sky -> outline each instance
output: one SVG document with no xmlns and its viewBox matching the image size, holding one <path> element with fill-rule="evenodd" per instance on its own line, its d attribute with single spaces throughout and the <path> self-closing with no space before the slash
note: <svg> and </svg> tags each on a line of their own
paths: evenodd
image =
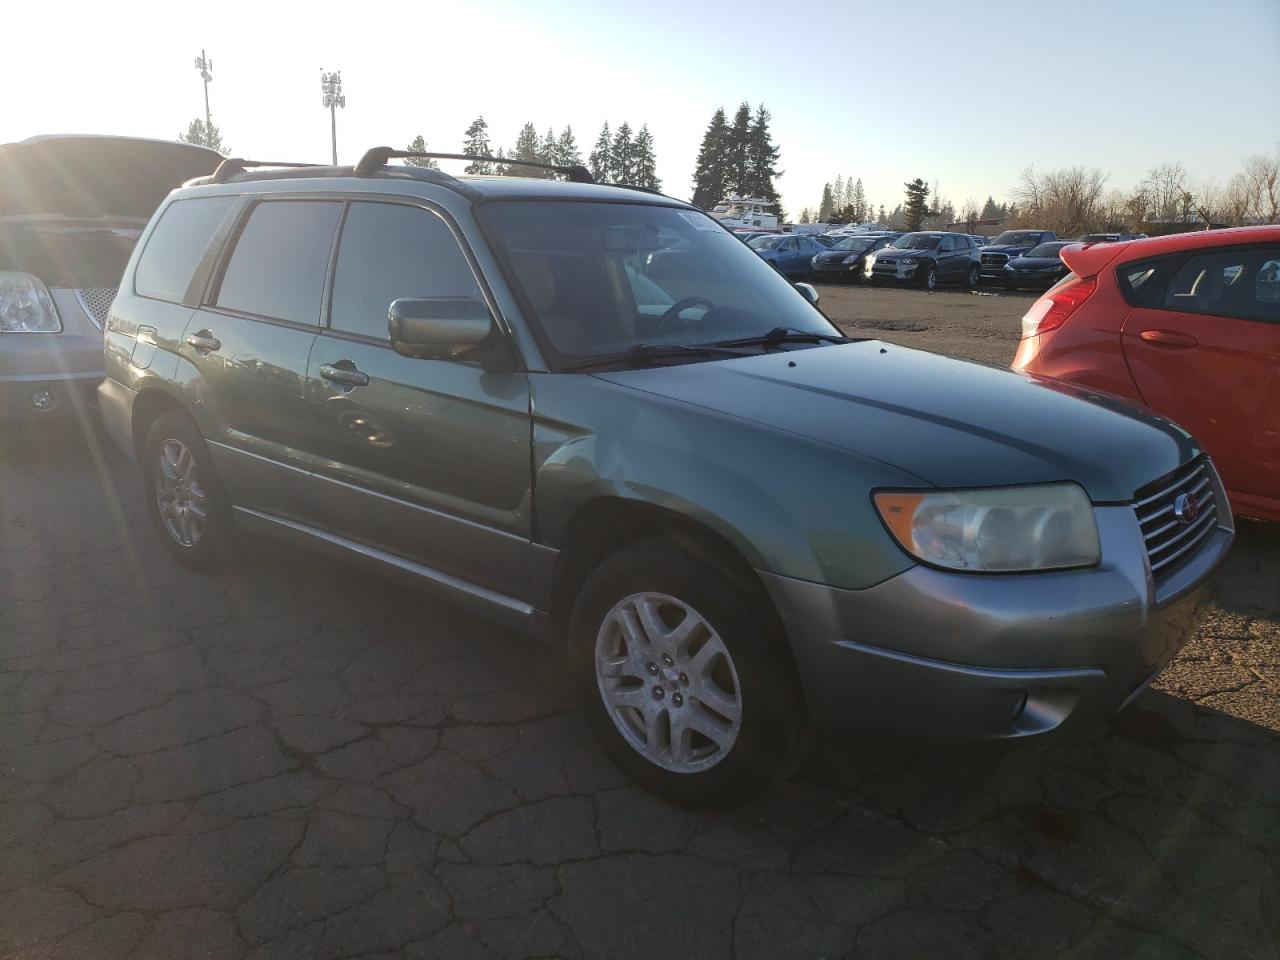
<svg viewBox="0 0 1280 960">
<path fill-rule="evenodd" d="M 1096 167 L 1110 173 L 1109 187 L 1131 187 L 1155 164 L 1180 160 L 1195 185 L 1208 177 L 1224 183 L 1250 155 L 1280 148 L 1280 0 L 1036 0 L 996 7 L 958 0 L 759 2 L 752 0 L 587 0 L 484 0 L 483 4 L 403 0 L 393 4 L 116 2 L 14 3 L 5 15 L 7 41 L 0 62 L 0 143 L 51 132 L 104 133 L 173 138 L 205 110 L 195 59 L 203 48 L 215 64 L 209 91 L 214 122 L 235 155 L 276 160 L 326 161 L 330 153 L 329 117 L 321 102 L 320 69 L 341 69 L 348 106 L 338 113 L 338 161 L 353 163 L 368 145 L 405 145 L 420 132 L 435 150 L 460 151 L 465 128 L 477 114 L 486 117 L 495 148 L 511 145 L 526 120 L 542 131 L 571 124 L 585 159 L 604 121 L 650 125 L 665 193 L 688 198 L 701 135 L 716 107 L 764 103 L 771 112 L 784 175 L 776 182 L 789 214 L 819 203 L 823 184 L 839 175 L 861 177 L 869 200 L 890 208 L 902 200 L 902 181 L 922 176 L 959 208 L 969 199 L 1008 198 L 1022 168 Z"/>
</svg>

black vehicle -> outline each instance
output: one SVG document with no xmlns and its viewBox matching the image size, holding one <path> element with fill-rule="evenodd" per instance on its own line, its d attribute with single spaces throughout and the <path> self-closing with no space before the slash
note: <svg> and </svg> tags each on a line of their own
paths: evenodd
<svg viewBox="0 0 1280 960">
<path fill-rule="evenodd" d="M 1038 245 L 1058 239 L 1055 232 L 1047 230 L 1024 229 L 1004 231 L 989 244 L 981 248 L 980 276 L 983 281 L 994 282 L 1003 282 L 1003 271 L 1007 262 L 1017 257 L 1024 256 Z"/>
<path fill-rule="evenodd" d="M 1074 241 L 1053 241 L 1038 245 L 1023 256 L 1014 258 L 1007 262 L 1004 269 L 1004 284 L 1007 289 L 1014 290 L 1023 288 L 1046 289 L 1059 281 L 1070 271 L 1061 258 L 1060 254 L 1063 248 L 1071 245 Z"/>
<path fill-rule="evenodd" d="M 896 234 L 866 234 L 838 238 L 828 251 L 814 256 L 811 262 L 813 279 L 833 282 L 859 282 L 864 279 L 863 274 L 867 255 L 879 250 L 895 239 Z"/>
<path fill-rule="evenodd" d="M 872 284 L 889 281 L 913 283 L 931 291 L 938 283 L 957 283 L 974 289 L 979 281 L 979 250 L 968 235 L 945 232 L 916 232 L 904 234 L 880 250 L 870 254 L 865 258 L 864 277 Z"/>
</svg>

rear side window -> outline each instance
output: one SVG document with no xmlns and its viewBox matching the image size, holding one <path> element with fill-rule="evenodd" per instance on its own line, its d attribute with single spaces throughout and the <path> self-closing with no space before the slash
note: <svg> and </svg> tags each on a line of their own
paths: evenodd
<svg viewBox="0 0 1280 960">
<path fill-rule="evenodd" d="M 217 306 L 234 312 L 310 325 L 319 325 L 325 277 L 342 204 L 334 201 L 264 201 L 254 207 L 241 233 L 224 272 L 216 300 Z"/>
<path fill-rule="evenodd" d="M 135 272 L 134 289 L 139 296 L 174 302 L 181 302 L 214 232 L 236 199 L 232 196 L 218 196 L 175 201 L 167 206 L 150 235 Z"/>
<path fill-rule="evenodd" d="M 1276 322 L 1280 319 L 1280 248 L 1243 248 L 1191 256 L 1173 276 L 1164 290 L 1162 305 L 1167 309 L 1184 312 Z"/>
<path fill-rule="evenodd" d="M 387 203 L 352 202 L 342 229 L 330 311 L 330 326 L 334 329 L 379 339 L 388 340 L 388 307 L 394 300 L 409 297 L 469 297 L 481 300 L 482 295 L 465 255 L 447 224 L 437 215 L 419 207 Z"/>
</svg>

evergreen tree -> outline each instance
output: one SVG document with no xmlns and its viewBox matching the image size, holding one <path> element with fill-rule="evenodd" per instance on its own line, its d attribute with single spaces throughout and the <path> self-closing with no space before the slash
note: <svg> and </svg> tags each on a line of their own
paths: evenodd
<svg viewBox="0 0 1280 960">
<path fill-rule="evenodd" d="M 833 214 L 833 189 L 829 182 L 824 185 L 818 217 L 820 222 L 830 222 Z"/>
<path fill-rule="evenodd" d="M 409 157 L 402 160 L 406 165 L 410 165 L 435 169 L 439 169 L 438 165 L 434 159 L 418 157 Z M 405 149 L 411 152 L 427 152 L 427 145 L 423 136 L 420 133 L 414 140 L 407 145 Z"/>
<path fill-rule="evenodd" d="M 906 230 L 913 231 L 920 230 L 929 211 L 928 200 L 930 190 L 926 183 L 920 177 L 904 184 L 906 191 L 906 202 L 904 212 Z"/>
<path fill-rule="evenodd" d="M 887 226 L 887 220 L 886 209 L 882 203 L 879 207 L 877 221 L 878 225 Z"/>
<path fill-rule="evenodd" d="M 542 144 L 532 123 L 528 121 L 522 128 L 515 145 L 508 154 L 508 158 L 514 160 L 541 162 L 542 150 Z M 549 172 L 538 168 L 512 164 L 507 166 L 507 175 L 512 176 L 539 178 L 546 178 Z"/>
<path fill-rule="evenodd" d="M 555 163 L 563 165 L 581 165 L 582 159 L 571 126 L 566 125 L 557 142 Z"/>
<path fill-rule="evenodd" d="M 614 164 L 612 152 L 612 140 L 607 120 L 603 125 L 595 146 L 589 155 L 588 164 L 593 177 L 598 182 L 604 183 L 610 181 L 614 168 Z"/>
<path fill-rule="evenodd" d="M 612 146 L 612 168 L 609 180 L 619 183 L 632 183 L 635 175 L 635 145 L 633 141 L 631 128 L 628 122 L 624 121 L 617 129 Z"/>
<path fill-rule="evenodd" d="M 646 123 L 641 128 L 634 142 L 634 166 L 632 182 L 636 185 L 654 189 L 660 189 L 661 183 L 656 174 L 656 158 L 654 152 L 654 141 Z"/>
<path fill-rule="evenodd" d="M 727 134 L 725 146 L 726 184 L 731 192 L 745 197 L 755 195 L 750 188 L 751 180 L 749 173 L 749 151 L 751 131 L 751 113 L 749 104 L 744 101 L 740 105 L 735 115 L 735 119 Z"/>
<path fill-rule="evenodd" d="M 851 193 L 850 206 L 852 207 L 851 216 L 857 222 L 862 222 L 866 220 L 868 212 L 866 198 L 864 188 L 860 177 L 854 185 Z"/>
<path fill-rule="evenodd" d="M 225 156 L 229 154 L 230 149 L 223 144 L 219 128 L 211 123 L 206 125 L 205 121 L 197 118 L 191 121 L 186 133 L 179 133 L 177 139 L 182 142 L 205 146 Z"/>
<path fill-rule="evenodd" d="M 709 211 L 716 203 L 725 198 L 728 185 L 726 162 L 726 149 L 729 132 L 726 116 L 722 107 L 715 111 L 702 140 L 695 168 L 692 203 Z"/>
<path fill-rule="evenodd" d="M 799 218 L 799 223 L 804 224 L 808 224 L 813 222 L 813 217 L 811 209 L 812 208 L 806 207 L 801 210 Z"/>
<path fill-rule="evenodd" d="M 772 116 L 761 103 L 751 121 L 748 139 L 747 159 L 748 163 L 748 186 L 750 195 L 761 197 L 777 205 L 780 197 L 773 182 L 781 173 L 776 169 L 781 150 L 773 143 L 769 125 Z M 779 205 L 778 212 L 781 220 L 783 212 Z"/>
<path fill-rule="evenodd" d="M 982 219 L 991 219 L 1000 217 L 1000 209 L 995 203 L 992 196 L 989 195 L 985 203 L 981 209 L 979 216 Z"/>
<path fill-rule="evenodd" d="M 486 122 L 482 116 L 478 116 L 468 127 L 464 134 L 465 139 L 462 153 L 473 156 L 484 156 L 491 155 L 491 146 L 488 138 Z M 490 162 L 479 161 L 468 164 L 464 169 L 464 173 L 482 175 L 494 173 Z"/>
<path fill-rule="evenodd" d="M 498 176 L 506 176 L 511 175 L 510 168 L 503 162 L 507 156 L 504 148 L 499 147 L 494 155 L 497 161 L 492 165 L 491 174 Z"/>
<path fill-rule="evenodd" d="M 553 164 L 557 163 L 558 149 L 558 141 L 553 128 L 549 127 L 545 135 L 539 143 L 539 159 L 543 162 Z"/>
<path fill-rule="evenodd" d="M 842 216 L 844 212 L 845 203 L 844 199 L 845 195 L 845 186 L 843 176 L 837 175 L 832 188 L 833 213 L 838 216 Z"/>
</svg>

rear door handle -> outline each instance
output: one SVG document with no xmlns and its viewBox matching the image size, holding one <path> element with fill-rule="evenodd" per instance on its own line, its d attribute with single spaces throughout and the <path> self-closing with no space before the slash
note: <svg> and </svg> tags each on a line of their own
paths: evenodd
<svg viewBox="0 0 1280 960">
<path fill-rule="evenodd" d="M 1144 341 L 1159 346 L 1183 349 L 1198 346 L 1198 339 L 1191 335 L 1177 331 L 1156 329 L 1150 329 L 1140 332 L 1140 338 Z"/>
<path fill-rule="evenodd" d="M 338 364 L 325 364 L 320 366 L 319 371 L 321 377 L 331 382 L 345 386 L 352 387 L 369 385 L 369 376 L 355 368 L 349 361 L 339 361 Z"/>
<path fill-rule="evenodd" d="M 209 330 L 205 329 L 186 336 L 185 342 L 202 355 L 219 350 L 221 346 L 220 341 Z"/>
</svg>

